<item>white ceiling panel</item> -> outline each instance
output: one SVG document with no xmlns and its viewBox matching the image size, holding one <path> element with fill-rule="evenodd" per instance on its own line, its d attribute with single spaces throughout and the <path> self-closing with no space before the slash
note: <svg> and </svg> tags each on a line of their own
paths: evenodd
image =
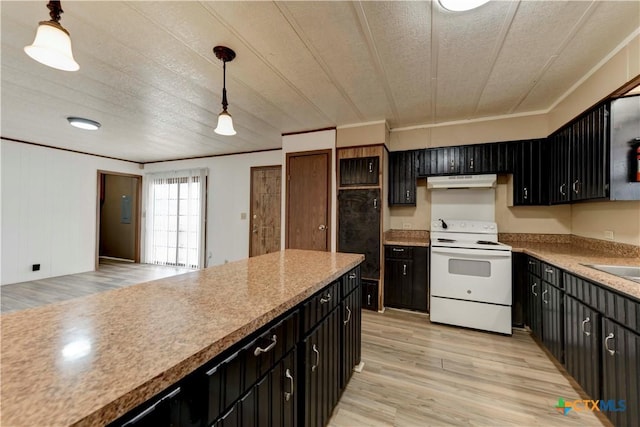
<svg viewBox="0 0 640 427">
<path fill-rule="evenodd" d="M 491 1 L 473 12 L 453 13 L 445 11 L 436 3 L 427 1 L 333 2 L 215 2 L 63 1 L 62 25 L 70 31 L 79 71 L 72 73 L 55 70 L 34 62 L 24 54 L 23 47 L 32 42 L 38 22 L 49 18 L 45 1 L 1 1 L 1 103 L 0 132 L 3 137 L 141 162 L 280 148 L 281 134 L 385 119 L 392 128 L 548 109 L 573 85 L 640 26 L 640 1 Z M 215 45 L 227 45 L 236 51 L 238 57 L 226 66 L 229 107 L 238 134 L 230 138 L 213 133 L 221 106 L 222 64 L 211 51 Z M 101 121 L 101 130 L 92 133 L 71 128 L 65 118 L 72 115 Z"/>
</svg>

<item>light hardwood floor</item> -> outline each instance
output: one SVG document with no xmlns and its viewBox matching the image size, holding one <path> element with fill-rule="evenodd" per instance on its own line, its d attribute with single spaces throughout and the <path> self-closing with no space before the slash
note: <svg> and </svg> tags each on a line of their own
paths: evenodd
<svg viewBox="0 0 640 427">
<path fill-rule="evenodd" d="M 109 290 L 184 273 L 194 270 L 185 268 L 132 263 L 100 258 L 99 270 L 95 271 L 0 286 L 1 313 L 7 313 L 13 311 L 36 307 Z"/>
<path fill-rule="evenodd" d="M 388 309 L 384 314 L 363 312 L 362 359 L 365 364 L 363 372 L 354 374 L 333 414 L 329 425 L 334 427 L 371 426 L 562 426 L 602 426 L 603 422 L 590 412 L 571 411 L 565 416 L 555 408 L 559 397 L 569 400 L 582 399 L 569 382 L 525 330 L 517 330 L 512 337 L 429 323 L 428 316 Z"/>
</svg>

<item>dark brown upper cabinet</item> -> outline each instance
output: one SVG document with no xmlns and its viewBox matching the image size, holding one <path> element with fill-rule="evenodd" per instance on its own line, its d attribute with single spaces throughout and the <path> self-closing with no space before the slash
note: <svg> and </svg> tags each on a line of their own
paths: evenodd
<svg viewBox="0 0 640 427">
<path fill-rule="evenodd" d="M 416 206 L 417 170 L 417 150 L 408 151 L 394 152 L 389 153 L 389 205 L 394 206 L 401 205 Z"/>
<path fill-rule="evenodd" d="M 346 158 L 340 159 L 340 187 L 357 186 L 377 186 L 379 182 L 379 159 L 378 155 L 373 157 L 355 158 Z"/>
</svg>

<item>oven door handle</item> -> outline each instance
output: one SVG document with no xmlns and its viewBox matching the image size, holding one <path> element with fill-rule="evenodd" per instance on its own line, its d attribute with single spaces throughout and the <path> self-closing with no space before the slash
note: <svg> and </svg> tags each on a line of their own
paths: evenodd
<svg viewBox="0 0 640 427">
<path fill-rule="evenodd" d="M 512 256 L 511 251 L 478 249 L 458 248 L 435 247 L 431 246 L 431 253 L 436 254 L 447 254 L 451 255 L 464 256 L 468 258 L 486 257 L 495 258 L 508 258 Z"/>
</svg>

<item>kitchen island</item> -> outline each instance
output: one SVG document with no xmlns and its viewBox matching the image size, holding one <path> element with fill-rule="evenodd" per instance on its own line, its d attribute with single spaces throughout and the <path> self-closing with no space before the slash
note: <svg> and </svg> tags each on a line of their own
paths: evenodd
<svg viewBox="0 0 640 427">
<path fill-rule="evenodd" d="M 55 304 L 7 314 L 0 317 L 2 331 L 1 388 L 1 425 L 14 426 L 53 425 L 105 425 L 169 388 L 253 334 L 307 301 L 317 293 L 348 274 L 359 287 L 359 264 L 364 260 L 362 255 L 295 250 L 287 250 L 275 253 Z"/>
</svg>

